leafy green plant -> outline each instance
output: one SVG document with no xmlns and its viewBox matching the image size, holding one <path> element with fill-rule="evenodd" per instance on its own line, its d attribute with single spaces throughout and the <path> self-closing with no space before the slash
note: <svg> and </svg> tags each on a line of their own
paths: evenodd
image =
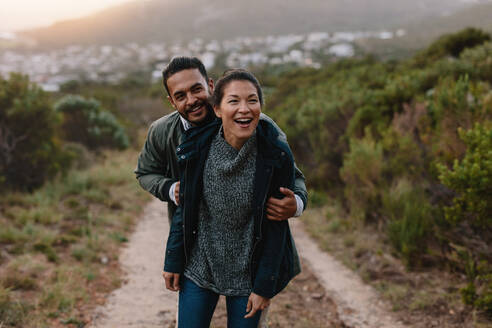
<svg viewBox="0 0 492 328">
<path fill-rule="evenodd" d="M 103 109 L 98 101 L 91 99 L 87 100 L 80 96 L 72 95 L 68 95 L 59 100 L 55 106 L 55 110 L 63 115 L 62 127 L 64 138 L 69 141 L 81 143 L 92 149 L 103 148 L 114 148 L 123 149 L 129 147 L 129 140 L 123 127 L 112 113 Z"/>
<path fill-rule="evenodd" d="M 16 74 L 11 74 L 8 80 L 0 77 L 0 191 L 5 189 L 32 190 L 40 186 L 48 179 L 63 171 L 69 166 L 70 158 L 69 154 L 61 150 L 61 142 L 56 138 L 55 133 L 59 121 L 58 117 L 51 107 L 47 95 L 36 85 L 30 82 L 27 76 Z"/>
<path fill-rule="evenodd" d="M 444 35 L 434 42 L 426 49 L 415 56 L 414 61 L 414 65 L 424 65 L 443 57 L 448 56 L 458 57 L 465 49 L 472 48 L 491 40 L 491 35 L 479 29 L 473 28 L 467 28 L 463 30 L 452 34 Z"/>
<path fill-rule="evenodd" d="M 461 160 L 456 159 L 453 164 L 452 169 L 443 164 L 438 164 L 439 176 L 440 181 L 451 189 L 456 192 L 452 205 L 445 207 L 445 215 L 447 220 L 453 223 L 466 221 L 474 226 L 484 228 L 490 228 L 492 224 L 492 139 L 492 127 L 490 123 L 476 123 L 474 128 L 466 131 L 459 128 L 459 135 L 467 147 L 465 155 Z"/>
<path fill-rule="evenodd" d="M 389 240 L 393 246 L 402 256 L 408 267 L 418 265 L 420 256 L 426 252 L 427 242 L 431 232 L 432 224 L 433 209 L 427 201 L 421 188 L 413 186 L 407 179 L 401 179 L 383 195 L 383 212 L 389 219 L 387 230 Z"/>
<path fill-rule="evenodd" d="M 380 191 L 382 183 L 382 174 L 384 167 L 383 152 L 382 145 L 374 140 L 369 133 L 364 139 L 352 139 L 350 142 L 350 152 L 345 155 L 343 168 L 341 170 L 341 174 L 342 178 L 345 183 L 345 195 L 349 204 L 350 213 L 359 219 L 363 220 L 374 215 L 379 207 L 380 203 Z"/>
</svg>

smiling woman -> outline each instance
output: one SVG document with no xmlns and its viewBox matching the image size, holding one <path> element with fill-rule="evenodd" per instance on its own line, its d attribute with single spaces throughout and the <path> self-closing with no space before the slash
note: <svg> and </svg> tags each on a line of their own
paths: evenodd
<svg viewBox="0 0 492 328">
<path fill-rule="evenodd" d="M 93 0 L 77 1 L 55 0 L 46 0 L 42 1 L 34 0 L 19 0 L 15 1 L 4 1 L 0 2 L 0 30 L 10 31 L 27 29 L 36 27 L 49 25 L 58 21 L 81 17 L 91 14 L 108 7 L 130 1 L 128 0 Z"/>
<path fill-rule="evenodd" d="M 280 188 L 294 189 L 294 164 L 292 155 L 286 141 L 278 138 L 279 134 L 272 122 L 260 119 L 263 95 L 258 81 L 249 71 L 235 69 L 226 72 L 216 83 L 213 94 L 214 110 L 220 120 L 214 120 L 208 124 L 185 132 L 183 143 L 177 148 L 180 167 L 180 206 L 173 217 L 166 250 L 164 273 L 167 289 L 179 292 L 178 327 L 208 327 L 220 294 L 226 296 L 228 327 L 257 328 L 261 315 L 269 305 L 272 298 L 279 293 L 300 270 L 299 261 L 287 220 L 279 221 L 267 219 L 266 200 L 277 196 Z"/>
<path fill-rule="evenodd" d="M 227 142 L 237 150 L 240 150 L 244 144 L 252 135 L 258 124 L 259 118 L 261 111 L 261 106 L 256 88 L 250 81 L 231 81 L 224 89 L 224 95 L 219 105 L 214 107 L 215 115 L 222 119 L 224 137 Z"/>
</svg>

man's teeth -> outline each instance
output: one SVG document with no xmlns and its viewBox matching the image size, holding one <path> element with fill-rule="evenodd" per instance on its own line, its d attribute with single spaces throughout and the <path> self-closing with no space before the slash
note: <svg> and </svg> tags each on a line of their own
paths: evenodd
<svg viewBox="0 0 492 328">
<path fill-rule="evenodd" d="M 193 108 L 188 111 L 190 112 L 194 112 L 201 108 L 201 105 L 198 106 Z"/>
</svg>

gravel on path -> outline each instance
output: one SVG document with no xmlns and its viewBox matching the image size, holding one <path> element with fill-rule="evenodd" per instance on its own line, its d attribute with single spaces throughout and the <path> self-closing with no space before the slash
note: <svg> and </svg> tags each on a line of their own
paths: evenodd
<svg viewBox="0 0 492 328">
<path fill-rule="evenodd" d="M 167 220 L 166 204 L 155 198 L 145 208 L 143 216 L 122 252 L 119 259 L 123 270 L 126 274 L 125 281 L 122 287 L 114 291 L 109 295 L 105 305 L 100 307 L 95 310 L 91 327 L 98 328 L 115 328 L 138 327 L 153 328 L 174 327 L 177 299 L 177 293 L 166 290 L 162 274 L 163 261 L 165 246 L 164 242 L 168 235 L 169 228 Z"/>
<path fill-rule="evenodd" d="M 356 274 L 336 261 L 332 256 L 321 251 L 315 243 L 303 229 L 302 219 L 294 219 L 290 221 L 298 250 L 303 262 L 307 264 L 305 272 L 274 300 L 275 305 L 270 314 L 271 327 L 280 327 L 286 324 L 281 322 L 288 318 L 292 323 L 291 327 L 314 327 L 325 321 L 324 327 L 381 328 L 405 328 L 403 324 L 395 320 L 388 310 L 388 305 L 383 302 L 371 287 L 363 283 Z M 90 328 L 119 328 L 136 327 L 155 328 L 174 328 L 176 315 L 177 293 L 166 290 L 162 275 L 162 268 L 165 244 L 169 229 L 165 204 L 156 199 L 146 206 L 142 217 L 119 258 L 121 266 L 126 275 L 124 285 L 111 293 L 103 306 L 97 307 L 93 314 Z M 224 319 L 225 310 L 221 304 L 218 309 L 217 318 L 214 322 L 220 327 Z M 305 324 L 290 315 L 300 315 L 307 320 Z M 327 316 L 331 312 L 337 312 Z"/>
<path fill-rule="evenodd" d="M 389 305 L 383 302 L 372 287 L 364 283 L 358 275 L 340 263 L 330 255 L 320 250 L 318 246 L 309 236 L 305 231 L 301 220 L 291 220 L 291 227 L 299 254 L 310 266 L 315 275 L 328 294 L 337 305 L 338 313 L 339 317 L 347 326 L 361 328 L 401 328 L 408 327 L 394 318 L 389 310 Z"/>
</svg>

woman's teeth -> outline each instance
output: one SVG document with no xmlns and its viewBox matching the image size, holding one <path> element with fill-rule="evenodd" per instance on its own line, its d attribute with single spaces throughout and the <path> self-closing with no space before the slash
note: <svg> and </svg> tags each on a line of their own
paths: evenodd
<svg viewBox="0 0 492 328">
<path fill-rule="evenodd" d="M 235 122 L 239 124 L 247 124 L 251 123 L 252 119 L 236 119 Z"/>
</svg>

